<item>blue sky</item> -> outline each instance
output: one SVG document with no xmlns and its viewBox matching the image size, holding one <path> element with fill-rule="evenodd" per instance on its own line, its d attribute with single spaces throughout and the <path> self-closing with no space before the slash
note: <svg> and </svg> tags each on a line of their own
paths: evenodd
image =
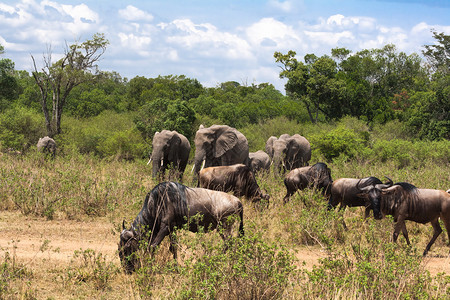
<svg viewBox="0 0 450 300">
<path fill-rule="evenodd" d="M 268 82 L 274 84 L 277 89 L 284 91 L 284 82 L 278 77 L 280 69 L 273 59 L 273 52 L 278 51 L 284 53 L 290 50 L 296 51 L 299 59 L 309 52 L 318 55 L 329 54 L 333 47 L 346 47 L 354 52 L 364 49 L 380 48 L 389 43 L 394 43 L 399 51 L 420 53 L 423 45 L 433 43 L 431 29 L 450 34 L 450 0 L 338 0 L 225 0 L 196 0 L 192 1 L 170 0 L 134 1 L 100 0 L 94 1 L 70 0 L 66 1 L 34 0 L 0 0 L 0 44 L 6 48 L 2 58 L 10 58 L 16 63 L 16 69 L 32 71 L 30 53 L 39 61 L 50 44 L 55 60 L 63 53 L 64 44 L 89 39 L 96 32 L 104 33 L 111 44 L 99 65 L 102 70 L 115 71 L 130 79 L 136 76 L 155 77 L 159 75 L 185 75 L 199 80 L 204 86 L 213 87 L 222 82 L 233 80 L 246 85 Z"/>
</svg>

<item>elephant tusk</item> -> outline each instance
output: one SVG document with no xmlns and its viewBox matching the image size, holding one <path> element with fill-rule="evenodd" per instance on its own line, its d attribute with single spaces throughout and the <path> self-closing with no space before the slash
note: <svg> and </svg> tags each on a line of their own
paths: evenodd
<svg viewBox="0 0 450 300">
<path fill-rule="evenodd" d="M 149 161 L 148 161 L 147 165 L 149 165 L 152 160 L 152 159 L 151 157 Z"/>
<path fill-rule="evenodd" d="M 205 165 L 206 160 L 203 160 L 202 165 L 200 170 L 204 170 L 203 169 Z"/>
<path fill-rule="evenodd" d="M 193 172 L 195 167 L 195 163 L 192 167 L 191 172 L 192 174 Z"/>
</svg>

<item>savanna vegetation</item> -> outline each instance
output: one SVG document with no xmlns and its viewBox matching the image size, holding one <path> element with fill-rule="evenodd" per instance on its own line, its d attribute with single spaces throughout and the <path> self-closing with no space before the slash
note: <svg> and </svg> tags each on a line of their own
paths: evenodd
<svg viewBox="0 0 450 300">
<path fill-rule="evenodd" d="M 226 124 L 237 128 L 247 137 L 251 151 L 262 149 L 268 136 L 299 133 L 309 139 L 312 146 L 312 163 L 322 161 L 330 166 L 333 179 L 341 177 L 389 176 L 395 181 L 407 181 L 419 187 L 448 190 L 450 181 L 450 89 L 449 36 L 433 32 L 437 44 L 424 46 L 423 56 L 398 52 L 394 45 L 351 53 L 349 49 L 333 48 L 330 56 L 306 55 L 302 63 L 292 50 L 286 54 L 275 53 L 275 60 L 282 68 L 280 76 L 287 79 L 285 96 L 268 83 L 247 86 L 231 81 L 206 89 L 197 80 L 178 75 L 153 78 L 136 77 L 129 80 L 116 73 L 99 72 L 93 64 L 78 70 L 61 61 L 47 64 L 42 71 L 38 65 L 32 74 L 14 69 L 14 63 L 6 58 L 0 59 L 0 146 L 3 153 L 0 158 L 0 222 L 2 213 L 19 211 L 26 221 L 38 220 L 54 226 L 61 220 L 93 224 L 107 222 L 114 234 L 106 243 L 117 244 L 123 220 L 132 221 L 140 209 L 146 193 L 156 185 L 144 158 L 150 153 L 153 133 L 165 129 L 176 130 L 192 140 L 199 125 Z M 22 258 L 14 251 L 21 238 L 19 233 L 12 245 L 0 244 L 0 298 L 11 299 L 107 298 L 232 299 L 352 299 L 356 298 L 447 299 L 450 295 L 450 275 L 442 273 L 430 273 L 421 254 L 432 233 L 432 226 L 407 223 L 412 245 L 408 247 L 401 236 L 397 244 L 391 243 L 393 219 L 363 221 L 363 209 L 355 208 L 343 212 L 327 210 L 325 199 L 318 193 L 308 190 L 297 193 L 288 204 L 282 205 L 285 189 L 281 178 L 259 173 L 257 182 L 272 196 L 268 207 L 244 201 L 245 237 L 231 240 L 230 250 L 225 252 L 217 233 L 190 233 L 181 231 L 178 237 L 180 248 L 178 262 L 173 262 L 166 240 L 152 257 L 144 251 L 138 254 L 142 267 L 133 275 L 123 274 L 116 252 L 109 255 L 86 247 L 73 253 L 71 263 L 35 269 L 32 258 Z M 82 44 L 69 46 L 66 53 L 75 59 L 86 48 L 99 56 L 108 43 L 101 34 Z M 74 76 L 80 76 L 67 94 L 59 111 L 52 110 L 57 91 L 38 86 L 50 87 L 56 77 L 61 84 Z M 36 152 L 35 143 L 44 135 L 53 135 L 59 146 L 56 159 L 48 159 Z M 449 250 L 445 229 L 428 254 L 448 264 Z M 304 264 L 301 252 L 304 248 L 320 254 L 321 259 L 313 266 Z M 42 232 L 43 243 L 35 252 L 45 252 L 51 243 Z M 188 170 L 184 177 L 185 184 L 193 181 Z M 347 221 L 348 231 L 342 228 L 342 217 Z M 49 110 L 47 118 L 43 105 Z"/>
</svg>

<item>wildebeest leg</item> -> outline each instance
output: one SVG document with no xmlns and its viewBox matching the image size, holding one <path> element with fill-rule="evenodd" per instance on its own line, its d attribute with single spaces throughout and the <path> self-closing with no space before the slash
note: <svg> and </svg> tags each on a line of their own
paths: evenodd
<svg viewBox="0 0 450 300">
<path fill-rule="evenodd" d="M 405 218 L 402 216 L 400 216 L 397 220 L 397 221 L 394 227 L 393 238 L 393 242 L 396 243 L 398 238 L 399 233 L 402 228 L 402 231 L 404 226 L 406 232 L 405 222 Z M 409 240 L 406 234 L 405 238 L 407 239 L 408 244 L 409 246 Z"/>
<path fill-rule="evenodd" d="M 367 206 L 365 208 L 364 220 L 365 220 L 369 217 L 370 211 L 371 208 Z"/>
<path fill-rule="evenodd" d="M 289 201 L 291 196 L 296 192 L 297 188 L 297 186 L 289 180 L 284 179 L 284 184 L 286 188 L 287 192 L 283 199 L 284 204 L 285 204 Z"/>
<path fill-rule="evenodd" d="M 425 256 L 432 246 L 439 235 L 441 234 L 442 230 L 442 229 L 439 224 L 438 219 L 434 220 L 431 223 L 434 229 L 434 233 L 432 238 L 428 244 L 427 245 L 423 253 L 423 256 Z"/>
<path fill-rule="evenodd" d="M 231 218 L 228 218 L 219 224 L 218 227 L 219 233 L 224 242 L 224 251 L 227 251 L 229 246 L 229 240 L 231 236 L 231 232 L 234 221 L 232 216 Z"/>
<path fill-rule="evenodd" d="M 162 222 L 161 227 L 156 236 L 151 243 L 151 246 L 154 247 L 158 246 L 167 235 L 169 235 L 170 231 L 169 230 L 169 226 L 163 223 Z"/>
<path fill-rule="evenodd" d="M 411 245 L 408 234 L 406 227 L 406 223 L 404 222 L 403 221 L 403 226 L 401 227 L 402 233 L 405 238 L 408 245 Z"/>
<path fill-rule="evenodd" d="M 176 236 L 174 232 L 169 235 L 170 238 L 170 242 L 169 251 L 172 253 L 175 260 L 177 259 L 177 245 L 178 241 Z"/>
<path fill-rule="evenodd" d="M 344 215 L 342 215 L 343 225 L 344 230 L 348 230 L 348 227 L 347 227 L 345 222 Z M 343 205 L 342 202 L 339 209 L 340 212 L 341 210 L 344 211 L 346 207 L 346 205 Z"/>
<path fill-rule="evenodd" d="M 443 214 L 441 214 L 441 220 L 443 220 L 445 228 L 446 228 L 448 236 L 448 244 L 450 247 L 450 215 L 449 213 L 446 217 L 443 212 Z M 450 193 L 450 190 L 446 191 L 449 193 Z M 450 255 L 450 252 L 449 253 Z"/>
</svg>

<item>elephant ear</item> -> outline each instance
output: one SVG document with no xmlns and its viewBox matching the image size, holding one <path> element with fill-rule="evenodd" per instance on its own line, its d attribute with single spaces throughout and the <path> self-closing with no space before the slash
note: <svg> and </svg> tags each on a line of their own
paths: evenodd
<svg viewBox="0 0 450 300">
<path fill-rule="evenodd" d="M 178 158 L 177 156 L 179 148 L 181 143 L 181 138 L 177 135 L 179 134 L 174 134 L 170 140 L 169 143 L 169 152 L 168 157 L 169 161 L 173 162 L 177 160 Z"/>
<path fill-rule="evenodd" d="M 215 145 L 214 152 L 215 153 L 213 153 L 216 158 L 220 157 L 230 150 L 237 144 L 238 140 L 238 138 L 234 131 L 227 131 L 223 133 L 217 138 Z"/>
</svg>

